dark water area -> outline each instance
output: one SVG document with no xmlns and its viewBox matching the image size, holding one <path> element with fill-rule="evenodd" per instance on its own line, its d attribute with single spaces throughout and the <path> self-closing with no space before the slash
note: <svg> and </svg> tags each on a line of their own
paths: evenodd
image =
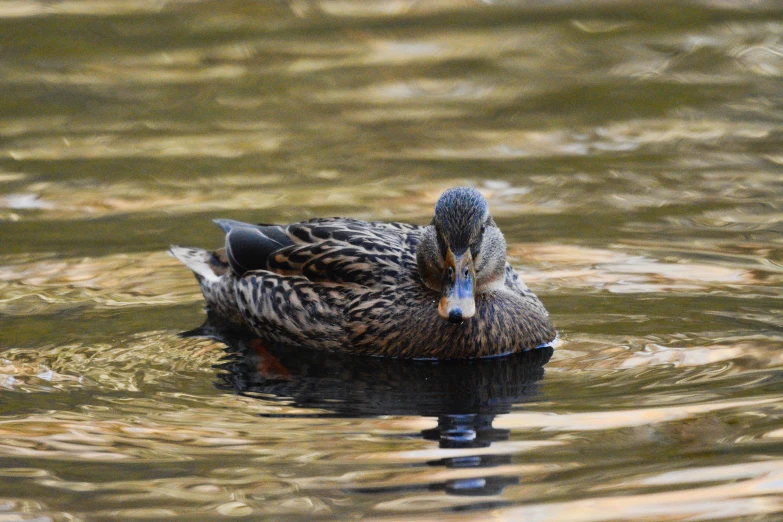
<svg viewBox="0 0 783 522">
<path fill-rule="evenodd" d="M 298 0 L 278 1 L 1 1 L 0 7 L 0 520 L 505 520 L 570 521 L 631 520 L 774 520 L 783 517 L 783 240 L 783 7 L 777 2 L 539 2 Z M 272 223 L 335 215 L 426 224 L 441 191 L 461 184 L 481 189 L 507 240 L 510 261 L 549 309 L 560 336 L 555 347 L 501 359 L 443 364 L 343 357 L 263 345 L 251 338 L 213 328 L 182 336 L 205 321 L 204 301 L 190 272 L 165 252 L 172 243 L 214 249 L 223 237 L 212 218 Z"/>
</svg>

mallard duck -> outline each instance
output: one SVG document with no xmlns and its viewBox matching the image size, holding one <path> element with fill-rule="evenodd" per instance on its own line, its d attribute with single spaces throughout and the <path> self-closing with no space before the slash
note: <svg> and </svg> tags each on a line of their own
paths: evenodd
<svg viewBox="0 0 783 522">
<path fill-rule="evenodd" d="M 490 214 L 487 200 L 473 188 L 456 188 L 445 191 L 436 203 L 434 217 L 427 227 L 401 223 L 369 222 L 348 218 L 320 218 L 288 225 L 255 225 L 229 220 L 214 220 L 226 234 L 225 246 L 213 252 L 194 248 L 172 247 L 170 252 L 194 272 L 211 312 L 221 319 L 247 328 L 266 341 L 356 354 L 427 359 L 473 358 L 503 355 L 547 345 L 557 336 L 548 313 L 536 295 L 524 285 L 506 259 L 506 240 Z"/>
</svg>

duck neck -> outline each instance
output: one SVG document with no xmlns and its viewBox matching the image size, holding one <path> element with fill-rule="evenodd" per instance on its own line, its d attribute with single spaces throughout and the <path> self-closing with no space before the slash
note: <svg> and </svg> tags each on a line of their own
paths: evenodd
<svg viewBox="0 0 783 522">
<path fill-rule="evenodd" d="M 440 292 L 442 288 L 442 283 L 444 267 L 443 260 L 438 248 L 436 232 L 433 225 L 425 227 L 418 245 L 416 254 L 419 273 L 422 282 L 430 289 Z"/>
</svg>

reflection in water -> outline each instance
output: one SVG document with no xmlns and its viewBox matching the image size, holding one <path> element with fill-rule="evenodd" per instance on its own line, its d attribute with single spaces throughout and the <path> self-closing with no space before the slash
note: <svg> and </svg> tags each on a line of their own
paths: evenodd
<svg viewBox="0 0 783 522">
<path fill-rule="evenodd" d="M 424 439 L 438 442 L 440 448 L 463 449 L 488 448 L 493 442 L 509 440 L 509 430 L 493 428 L 496 415 L 510 412 L 513 405 L 529 400 L 538 394 L 537 382 L 544 376 L 544 367 L 554 352 L 550 346 L 499 358 L 468 361 L 422 361 L 365 357 L 271 345 L 247 334 L 231 331 L 209 320 L 203 326 L 182 335 L 208 337 L 227 344 L 228 361 L 219 366 L 217 388 L 268 400 L 286 400 L 301 408 L 324 410 L 313 416 L 368 417 L 386 415 L 437 417 L 437 426 L 420 432 Z M 488 476 L 451 480 L 436 484 L 355 489 L 356 492 L 383 492 L 439 489 L 454 495 L 496 495 L 508 485 L 518 483 L 517 477 Z M 479 455 L 464 454 L 425 462 L 427 466 L 442 466 L 448 468 L 490 468 L 511 464 L 511 455 L 483 452 Z"/>
</svg>

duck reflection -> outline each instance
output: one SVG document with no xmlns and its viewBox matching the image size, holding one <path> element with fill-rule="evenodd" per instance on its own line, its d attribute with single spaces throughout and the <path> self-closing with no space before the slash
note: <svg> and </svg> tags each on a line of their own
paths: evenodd
<svg viewBox="0 0 783 522">
<path fill-rule="evenodd" d="M 227 359 L 219 367 L 216 386 L 221 389 L 268 400 L 280 399 L 301 408 L 322 410 L 317 416 L 364 417 L 387 415 L 437 417 L 437 426 L 420 432 L 424 439 L 438 442 L 439 448 L 458 449 L 487 448 L 494 442 L 509 440 L 509 430 L 493 428 L 492 422 L 497 415 L 509 412 L 515 406 L 535 398 L 547 363 L 553 352 L 552 347 L 544 347 L 500 358 L 465 361 L 421 361 L 357 356 L 271 345 L 247 334 L 226 329 L 209 319 L 203 326 L 182 335 L 208 337 L 226 344 Z M 489 476 L 427 485 L 425 489 L 438 489 L 456 495 L 493 495 L 519 480 L 514 477 L 496 477 Z M 426 465 L 453 468 L 490 468 L 511 463 L 511 455 L 492 455 L 482 451 L 480 455 L 451 457 L 430 461 Z M 354 491 L 378 492 L 373 488 L 362 488 Z M 405 489 L 421 489 L 418 485 Z"/>
</svg>

